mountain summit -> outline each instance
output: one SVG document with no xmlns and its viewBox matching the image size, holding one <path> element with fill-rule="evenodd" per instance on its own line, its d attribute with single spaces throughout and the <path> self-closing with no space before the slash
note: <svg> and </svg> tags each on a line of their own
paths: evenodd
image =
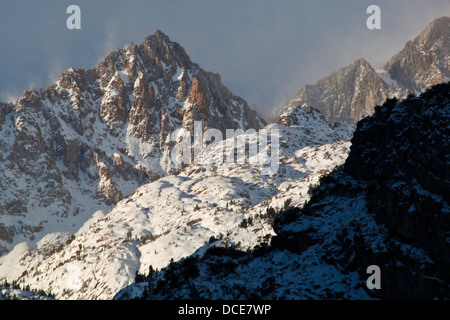
<svg viewBox="0 0 450 320">
<path fill-rule="evenodd" d="M 309 199 L 309 191 L 321 176 L 343 162 L 348 154 L 350 143 L 342 140 L 342 130 L 334 130 L 315 109 L 295 113 L 295 124 L 265 124 L 264 120 L 249 108 L 243 99 L 235 96 L 222 84 L 219 75 L 207 72 L 191 61 L 179 44 L 171 42 L 160 30 L 137 46 L 132 44 L 123 49 L 117 49 L 91 70 L 69 68 L 55 84 L 42 91 L 31 90 L 15 103 L 2 105 L 0 128 L 3 137 L 1 165 L 9 169 L 1 171 L 0 217 L 3 251 L 11 250 L 0 258 L 0 277 L 17 286 L 36 288 L 50 292 L 58 299 L 111 299 L 122 288 L 134 282 L 137 273 L 147 272 L 150 266 L 159 269 L 194 253 L 200 254 L 210 247 L 230 246 L 246 249 L 269 242 L 273 232 L 272 224 L 278 209 L 302 204 Z M 204 130 L 213 128 L 227 134 L 226 129 L 263 129 L 270 143 L 259 143 L 255 164 L 250 145 L 244 152 L 250 156 L 244 163 L 214 162 L 223 153 L 224 147 L 234 144 L 235 137 L 216 142 L 201 150 L 202 165 L 194 164 L 179 169 L 171 160 L 172 132 L 181 127 L 193 132 L 195 121 L 202 121 Z M 269 151 L 277 170 L 276 174 L 262 174 Z M 257 133 L 250 130 L 238 136 L 248 141 L 260 141 Z"/>
<path fill-rule="evenodd" d="M 340 69 L 329 76 L 319 81 L 313 85 L 307 85 L 298 91 L 296 95 L 290 100 L 285 108 L 291 108 L 295 106 L 309 106 L 314 108 L 321 112 L 324 117 L 332 124 L 339 122 L 352 122 L 359 120 L 372 113 L 373 106 L 395 93 L 396 88 L 389 85 L 381 79 L 369 63 L 363 59 L 358 59 L 348 66 Z M 284 122 L 283 118 L 287 115 L 282 112 L 283 116 L 279 118 L 279 121 Z"/>
<path fill-rule="evenodd" d="M 375 70 L 365 59 L 358 59 L 348 66 L 340 69 L 329 76 L 312 85 L 306 85 L 297 92 L 280 111 L 278 122 L 285 122 L 286 109 L 307 106 L 319 110 L 330 124 L 345 122 L 354 124 L 360 120 L 373 113 L 373 107 L 384 102 L 386 98 L 396 97 L 401 100 L 411 93 L 418 95 L 428 87 L 450 80 L 450 18 L 444 17 L 431 22 L 413 41 L 408 41 L 403 49 L 389 60 L 382 70 Z"/>
<path fill-rule="evenodd" d="M 392 79 L 396 81 L 402 87 L 417 94 L 423 91 L 432 85 L 448 81 L 450 80 L 450 17 L 443 17 L 433 21 L 412 41 L 408 41 L 403 49 L 388 61 L 383 70 L 389 73 Z"/>
<path fill-rule="evenodd" d="M 113 51 L 94 68 L 89 70 L 70 68 L 62 73 L 58 80 L 44 90 L 26 90 L 21 98 L 10 104 L 0 104 L 0 244 L 0 254 L 7 252 L 17 243 L 23 241 L 33 241 L 52 231 L 75 231 L 95 212 L 106 210 L 140 186 L 170 173 L 175 173 L 180 170 L 171 160 L 170 153 L 174 143 L 171 139 L 171 132 L 182 127 L 192 132 L 194 121 L 203 121 L 204 129 L 215 128 L 225 133 L 226 128 L 259 129 L 265 125 L 264 120 L 248 107 L 247 103 L 224 86 L 218 74 L 207 72 L 191 61 L 184 49 L 158 29 L 153 35 L 147 36 L 139 46 L 131 43 L 125 48 Z"/>
</svg>

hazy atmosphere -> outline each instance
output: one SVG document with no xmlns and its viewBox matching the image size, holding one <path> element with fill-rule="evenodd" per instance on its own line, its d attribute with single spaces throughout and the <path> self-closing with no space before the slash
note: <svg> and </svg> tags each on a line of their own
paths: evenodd
<svg viewBox="0 0 450 320">
<path fill-rule="evenodd" d="M 0 0 L 0 305 L 2 300 L 147 300 L 151 312 L 176 317 L 266 316 L 279 319 L 308 314 L 302 301 L 321 300 L 450 300 L 450 144 L 450 0 L 107 0 Z M 329 309 L 335 317 L 337 304 L 322 308 L 308 302 L 316 314 Z M 116 305 L 129 316 L 132 309 Z"/>
<path fill-rule="evenodd" d="M 70 67 L 93 68 L 109 51 L 126 46 L 131 41 L 138 43 L 158 28 L 184 47 L 192 60 L 208 71 L 220 73 L 224 84 L 251 104 L 257 105 L 261 114 L 267 118 L 302 86 L 308 83 L 312 83 L 363 56 L 377 69 L 435 18 L 450 15 L 450 2 L 446 0 L 419 1 L 415 0 L 377 1 L 346 0 L 332 1 L 301 1 L 297 0 L 269 1 L 213 1 L 199 0 L 179 1 L 56 1 L 52 0 L 32 1 L 12 1 L 0 0 L 0 101 L 8 101 L 19 97 L 24 90 L 31 87 L 42 88 L 55 81 L 60 73 Z M 69 30 L 66 26 L 67 15 L 66 10 L 71 3 L 81 7 L 81 30 Z M 371 3 L 381 7 L 381 30 L 369 30 L 366 26 L 367 15 L 366 10 Z"/>
</svg>

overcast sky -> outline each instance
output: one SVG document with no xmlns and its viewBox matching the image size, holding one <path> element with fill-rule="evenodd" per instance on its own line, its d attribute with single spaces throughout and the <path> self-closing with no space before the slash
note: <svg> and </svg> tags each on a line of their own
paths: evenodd
<svg viewBox="0 0 450 320">
<path fill-rule="evenodd" d="M 411 40 L 433 19 L 444 16 L 450 16 L 450 0 L 282 0 L 168 0 L 148 1 L 130 0 L 124 1 L 102 0 L 79 1 L 53 0 L 0 0 L 0 101 L 7 101 L 20 96 L 24 90 L 31 87 L 42 88 L 55 81 L 60 73 L 70 67 L 90 69 L 95 66 L 109 51 L 126 46 L 131 41 L 137 44 L 158 28 L 184 47 L 191 59 L 206 70 L 220 73 L 223 81 L 234 93 L 257 105 L 263 116 L 268 117 L 272 110 L 290 98 L 304 85 L 318 80 L 362 57 L 369 61 L 375 68 L 379 68 L 394 54 L 402 49 L 407 40 Z M 66 26 L 67 15 L 66 10 L 71 3 L 81 7 L 81 30 L 68 30 Z M 371 3 L 381 7 L 381 30 L 369 30 L 366 26 L 367 15 L 366 10 Z"/>
</svg>

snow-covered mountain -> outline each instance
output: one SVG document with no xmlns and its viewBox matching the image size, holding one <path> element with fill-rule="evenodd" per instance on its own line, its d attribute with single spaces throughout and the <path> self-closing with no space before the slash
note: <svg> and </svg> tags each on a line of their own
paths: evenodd
<svg viewBox="0 0 450 320">
<path fill-rule="evenodd" d="M 408 41 L 404 49 L 390 59 L 383 69 L 377 71 L 365 59 L 358 59 L 350 65 L 340 69 L 314 84 L 305 86 L 296 93 L 281 110 L 278 122 L 283 122 L 288 108 L 308 106 L 319 110 L 331 125 L 338 123 L 355 123 L 373 113 L 373 106 L 381 104 L 388 98 L 396 97 L 401 99 L 412 93 L 417 95 L 432 85 L 448 81 L 450 77 L 450 18 L 444 17 L 431 22 L 413 41 Z"/>
<path fill-rule="evenodd" d="M 433 21 L 412 41 L 408 41 L 403 50 L 390 59 L 388 63 L 383 68 L 398 85 L 416 94 L 422 92 L 427 88 L 435 84 L 446 82 L 450 80 L 450 17 L 443 17 Z"/>
<path fill-rule="evenodd" d="M 122 200 L 107 214 L 98 214 L 74 234 L 62 233 L 50 234 L 38 242 L 36 249 L 32 250 L 24 243 L 16 247 L 11 253 L 0 259 L 0 274 L 22 286 L 28 286 L 50 292 L 58 299 L 111 299 L 119 290 L 135 281 L 136 272 L 147 273 L 150 266 L 156 269 L 166 267 L 169 263 L 191 255 L 198 250 L 202 251 L 211 246 L 228 246 L 245 250 L 269 242 L 273 232 L 272 224 L 278 210 L 292 206 L 300 206 L 309 199 L 310 189 L 316 184 L 321 176 L 343 162 L 348 154 L 350 143 L 339 139 L 336 133 L 328 131 L 329 125 L 323 120 L 315 130 L 306 132 L 303 127 L 287 127 L 277 124 L 266 126 L 269 136 L 276 134 L 280 144 L 280 158 L 278 172 L 273 175 L 261 175 L 262 166 L 258 164 L 214 163 L 214 158 L 228 140 L 218 142 L 202 155 L 203 165 L 192 165 L 185 168 L 177 175 L 166 176 L 137 189 L 128 197 Z M 247 134 L 251 140 L 257 134 Z"/>
<path fill-rule="evenodd" d="M 110 299 L 123 287 L 134 282 L 136 272 L 145 273 L 149 267 L 160 268 L 191 254 L 206 244 L 248 249 L 270 241 L 273 221 L 277 211 L 292 206 L 301 206 L 309 197 L 310 190 L 320 177 L 345 161 L 350 147 L 345 129 L 331 128 L 317 110 L 310 109 L 298 114 L 294 123 L 268 125 L 240 98 L 235 96 L 221 83 L 219 75 L 206 72 L 190 61 L 183 49 L 158 30 L 137 46 L 131 44 L 110 54 L 93 69 L 89 70 L 71 68 L 62 74 L 56 83 L 44 90 L 29 90 L 14 103 L 0 105 L 1 159 L 0 232 L 3 256 L 0 260 L 0 277 L 23 288 L 29 287 L 50 292 L 58 299 Z M 181 167 L 171 159 L 175 144 L 172 134 L 181 127 L 196 136 L 196 123 L 201 123 L 201 130 L 217 129 L 226 137 L 228 128 L 247 131 L 236 137 L 218 141 L 204 149 L 194 164 Z M 279 153 L 275 160 L 276 174 L 264 174 L 265 164 L 249 162 L 242 164 L 216 161 L 230 141 L 244 136 L 250 141 L 257 140 L 259 133 L 246 130 L 264 128 L 269 142 L 256 157 L 276 147 L 270 141 L 277 142 Z"/>
<path fill-rule="evenodd" d="M 330 136 L 334 136 L 337 139 L 341 139 L 347 141 L 351 140 L 356 125 L 346 122 L 338 122 L 333 125 L 330 125 L 320 111 L 306 106 L 298 107 L 294 104 L 283 109 L 279 116 L 277 123 L 287 126 L 294 126 L 300 128 L 305 134 L 305 138 L 311 137 L 314 140 L 324 143 L 328 143 Z M 319 132 L 317 129 L 318 127 L 322 128 Z"/>
<path fill-rule="evenodd" d="M 170 153 L 175 142 L 171 140 L 171 133 L 181 127 L 192 132 L 195 121 L 202 121 L 204 129 L 215 128 L 224 133 L 226 129 L 259 129 L 265 125 L 264 120 L 251 110 L 243 99 L 236 96 L 222 84 L 219 75 L 205 71 L 190 60 L 183 48 L 158 30 L 138 45 L 131 44 L 125 48 L 115 50 L 91 70 L 71 68 L 62 73 L 57 82 L 43 90 L 27 90 L 19 100 L 9 104 L 0 103 L 0 256 L 22 241 L 35 242 L 50 232 L 76 232 L 95 212 L 106 213 L 116 203 L 133 192 L 138 187 L 166 175 L 178 172 L 181 168 L 171 160 Z"/>
<path fill-rule="evenodd" d="M 400 103 L 390 100 L 381 107 L 372 108 L 393 95 L 404 97 L 410 90 L 391 68 L 377 72 L 363 58 L 314 85 L 306 87 L 283 108 L 277 122 L 269 125 L 220 82 L 220 76 L 203 70 L 189 59 L 183 48 L 158 30 L 137 46 L 133 44 L 113 52 L 91 70 L 69 68 L 56 82 L 45 90 L 30 90 L 14 103 L 0 103 L 0 252 L 0 277 L 17 286 L 50 292 L 58 299 L 100 299 L 144 297 L 166 298 L 370 298 L 374 295 L 361 285 L 367 263 L 382 265 L 394 279 L 413 279 L 413 289 L 423 296 L 446 297 L 448 261 L 438 255 L 448 256 L 448 222 L 442 214 L 448 211 L 448 169 L 448 154 L 448 86 L 436 88 L 417 98 L 411 98 Z M 244 148 L 245 163 L 221 162 L 226 147 L 244 136 L 247 141 L 257 141 L 259 133 L 250 131 L 202 147 L 195 163 L 182 165 L 173 162 L 174 132 L 182 127 L 195 137 L 197 123 L 201 123 L 201 130 L 216 129 L 225 137 L 228 129 L 264 129 L 270 142 L 279 144 L 275 173 L 266 174 L 267 164 L 250 161 L 251 147 Z M 408 280 L 386 283 L 394 288 L 379 295 L 385 299 L 407 293 Z M 445 54 L 446 41 L 437 31 L 428 31 L 430 42 L 437 41 L 433 57 Z M 273 144 L 260 145 L 255 160 L 278 151 Z M 352 143 L 352 154 L 342 169 L 349 152 L 356 121 L 372 114 L 376 115 L 359 122 Z M 436 58 L 440 74 L 445 74 L 444 60 Z M 394 266 L 397 256 L 402 265 L 400 273 Z M 149 270 L 163 269 L 146 278 Z M 446 28 L 446 23 L 434 23 L 440 28 Z M 438 214 L 427 214 L 429 207 Z M 428 230 L 437 234 L 427 238 Z"/>
<path fill-rule="evenodd" d="M 450 83 L 435 86 L 416 98 L 410 98 L 399 102 L 393 98 L 375 109 L 374 115 L 359 122 L 352 141 L 351 151 L 344 165 L 322 178 L 320 186 L 313 191 L 310 200 L 301 208 L 291 208 L 278 215 L 274 224 L 275 235 L 269 246 L 246 252 L 230 248 L 212 248 L 203 253 L 170 265 L 162 271 L 141 276 L 139 282 L 120 291 L 115 299 L 378 299 L 450 299 L 450 293 L 450 215 L 450 153 Z M 374 265 L 380 268 L 380 289 L 370 289 L 366 284 L 372 273 L 367 268 Z"/>
</svg>

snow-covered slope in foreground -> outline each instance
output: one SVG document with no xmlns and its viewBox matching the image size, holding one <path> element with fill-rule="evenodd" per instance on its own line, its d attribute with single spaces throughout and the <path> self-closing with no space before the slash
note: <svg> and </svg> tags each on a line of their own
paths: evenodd
<svg viewBox="0 0 450 320">
<path fill-rule="evenodd" d="M 142 282 L 123 289 L 115 298 L 120 299 L 146 298 L 153 299 L 365 299 L 373 298 L 396 300 L 450 299 L 450 293 L 450 160 L 450 83 L 434 86 L 418 97 L 411 97 L 402 101 L 391 99 L 376 107 L 373 115 L 359 122 L 352 140 L 351 152 L 342 167 L 321 178 L 319 187 L 315 189 L 309 201 L 301 208 L 292 208 L 279 214 L 274 223 L 275 234 L 269 246 L 248 252 L 226 248 L 210 248 L 201 257 L 193 256 L 170 265 L 162 271 L 140 278 Z"/>
<path fill-rule="evenodd" d="M 327 136 L 306 133 L 303 127 L 286 127 L 275 123 L 265 127 L 269 133 L 269 141 L 273 141 L 271 135 L 277 135 L 280 143 L 279 171 L 272 175 L 261 175 L 262 166 L 250 164 L 239 165 L 232 163 L 187 166 L 178 176 L 167 176 L 137 189 L 133 194 L 119 202 L 112 211 L 105 215 L 99 214 L 88 222 L 75 234 L 50 234 L 39 242 L 37 248 L 32 250 L 24 243 L 20 244 L 8 255 L 0 259 L 0 274 L 7 275 L 8 281 L 17 280 L 17 284 L 25 285 L 51 292 L 58 299 L 110 299 L 122 288 L 134 282 L 136 271 L 147 273 L 150 265 L 158 269 L 167 266 L 172 259 L 176 261 L 192 254 L 200 248 L 201 253 L 206 247 L 219 245 L 247 249 L 268 241 L 273 234 L 272 223 L 278 210 L 292 206 L 300 206 L 309 198 L 308 191 L 311 185 L 317 183 L 319 177 L 345 161 L 351 143 L 339 140 L 334 132 Z M 203 158 L 208 159 L 217 154 L 217 149 L 225 140 L 215 144 Z M 323 123 L 314 129 L 318 134 L 327 124 Z M 313 139 L 320 136 L 320 145 Z"/>
</svg>

